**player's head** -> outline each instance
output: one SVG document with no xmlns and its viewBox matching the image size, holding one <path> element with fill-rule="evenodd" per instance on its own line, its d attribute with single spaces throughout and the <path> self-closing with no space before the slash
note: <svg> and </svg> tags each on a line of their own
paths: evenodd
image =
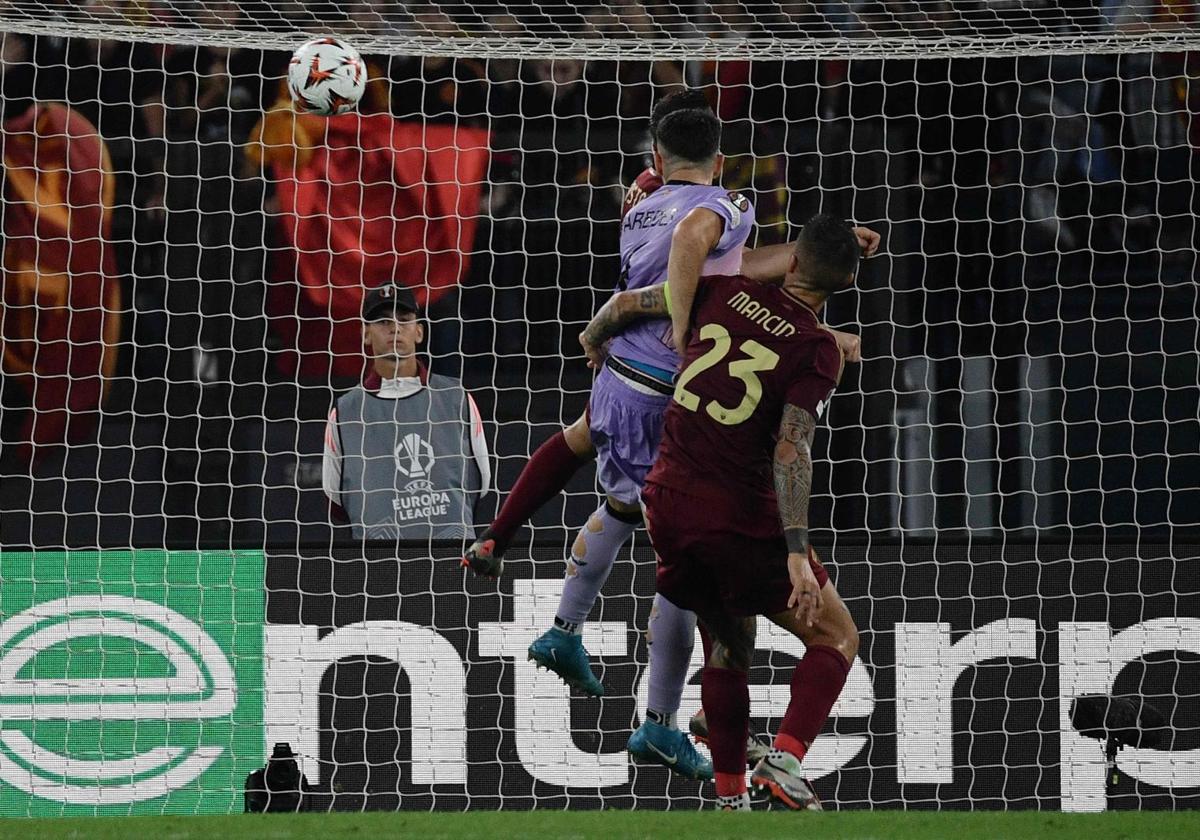
<svg viewBox="0 0 1200 840">
<path fill-rule="evenodd" d="M 686 108 L 667 113 L 658 124 L 654 142 L 654 166 L 668 180 L 673 173 L 682 169 L 699 170 L 698 175 L 718 177 L 723 159 L 720 153 L 721 125 L 719 119 L 707 106 L 703 108 Z"/>
<path fill-rule="evenodd" d="M 785 281 L 786 286 L 817 293 L 826 297 L 851 285 L 857 272 L 862 252 L 857 237 L 847 222 L 832 214 L 822 213 L 811 218 L 801 230 Z"/>
<path fill-rule="evenodd" d="M 418 316 L 418 307 L 412 290 L 404 286 L 388 283 L 371 289 L 365 294 L 362 308 L 363 338 L 377 372 L 385 378 L 416 375 L 416 347 L 424 340 L 424 327 Z"/>
<path fill-rule="evenodd" d="M 656 102 L 652 109 L 650 117 L 650 134 L 653 141 L 657 142 L 659 125 L 667 115 L 678 111 L 695 109 L 712 111 L 706 95 L 700 90 L 696 89 L 677 90 L 665 96 Z"/>
</svg>

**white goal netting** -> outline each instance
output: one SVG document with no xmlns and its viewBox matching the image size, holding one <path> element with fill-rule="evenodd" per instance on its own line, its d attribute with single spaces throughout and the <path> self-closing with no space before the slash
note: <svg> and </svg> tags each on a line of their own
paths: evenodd
<svg viewBox="0 0 1200 840">
<path fill-rule="evenodd" d="M 289 50 L 306 38 L 334 33 L 352 37 L 363 52 L 466 57 L 570 57 L 594 59 L 636 59 L 795 58 L 801 56 L 907 56 L 1100 52 L 1128 52 L 1187 48 L 1194 43 L 1194 11 L 1188 3 L 1157 0 L 1108 0 L 1058 3 L 1034 0 L 987 2 L 820 0 L 816 2 L 612 2 L 438 3 L 360 0 L 310 3 L 271 0 L 237 3 L 208 0 L 96 0 L 13 0 L 5 3 L 0 17 L 9 31 L 173 43 Z"/>
<path fill-rule="evenodd" d="M 322 465 L 331 403 L 371 377 L 359 318 L 363 289 L 393 281 L 414 290 L 425 328 L 422 357 L 431 372 L 460 379 L 479 409 L 494 489 L 474 511 L 482 528 L 537 446 L 584 411 L 591 382 L 574 337 L 617 283 L 620 208 L 626 187 L 649 164 L 651 105 L 680 87 L 703 89 L 723 124 L 724 184 L 755 202 L 755 246 L 787 242 L 815 211 L 834 211 L 882 234 L 882 252 L 825 311 L 829 324 L 862 335 L 864 360 L 849 369 L 819 434 L 812 516 L 864 645 L 813 772 L 834 806 L 1037 807 L 1094 810 L 1109 802 L 1178 808 L 1198 803 L 1200 588 L 1187 566 L 1200 520 L 1200 350 L 1197 285 L 1200 191 L 1200 7 L 1181 1 L 469 3 L 12 0 L 0 3 L 0 101 L 3 148 L 0 499 L 0 815 L 240 809 L 243 778 L 281 740 L 301 753 L 317 807 L 698 807 L 704 791 L 628 762 L 622 747 L 639 708 L 653 562 L 642 530 L 606 586 L 588 641 L 610 696 L 582 702 L 526 667 L 523 648 L 551 619 L 568 543 L 598 500 L 587 466 L 522 529 L 500 586 L 464 580 L 444 543 L 365 548 L 329 505 Z M 361 52 L 370 78 L 357 114 L 330 119 L 293 113 L 283 80 L 293 48 L 329 33 Z M 1126 751 L 1121 784 L 1105 792 L 1102 749 L 1070 727 L 1071 698 L 1112 692 L 1147 696 L 1176 729 L 1169 747 Z M 777 727 L 796 650 L 767 633 L 752 676 L 755 731 Z M 396 504 L 398 515 L 432 504 L 421 439 L 395 451 L 396 469 L 421 498 Z M 114 716 L 100 700 L 109 692 L 134 708 Z"/>
</svg>

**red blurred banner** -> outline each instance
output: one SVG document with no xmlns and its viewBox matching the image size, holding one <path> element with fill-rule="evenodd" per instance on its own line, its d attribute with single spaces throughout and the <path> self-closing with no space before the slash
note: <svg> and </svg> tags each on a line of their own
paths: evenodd
<svg viewBox="0 0 1200 840">
<path fill-rule="evenodd" d="M 289 249 L 277 256 L 270 305 L 274 328 L 284 345 L 283 372 L 309 378 L 361 375 L 364 361 L 359 315 L 363 289 L 392 281 L 410 286 L 423 307 L 456 286 L 467 271 L 488 157 L 489 133 L 484 129 L 397 121 L 387 114 L 349 114 L 331 118 L 296 114 L 283 102 L 265 116 L 247 153 L 267 165 L 275 184 L 280 239 Z"/>
<path fill-rule="evenodd" d="M 114 182 L 107 150 L 94 125 L 63 104 L 40 104 L 3 123 L 2 144 L 5 175 L 3 269 L 0 338 L 4 375 L 27 390 L 32 409 L 24 423 L 21 437 L 23 454 L 30 459 L 44 446 L 82 438 L 91 431 L 116 361 L 120 327 L 120 291 L 116 276 L 114 249 L 108 241 Z"/>
</svg>

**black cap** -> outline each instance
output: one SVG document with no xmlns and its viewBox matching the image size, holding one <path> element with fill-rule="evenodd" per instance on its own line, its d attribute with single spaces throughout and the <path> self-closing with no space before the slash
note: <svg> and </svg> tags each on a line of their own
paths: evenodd
<svg viewBox="0 0 1200 840">
<path fill-rule="evenodd" d="M 381 286 L 370 289 L 364 294 L 362 309 L 362 319 L 369 322 L 377 319 L 384 314 L 392 314 L 396 312 L 410 312 L 415 313 L 419 312 L 414 293 L 407 287 L 388 283 Z"/>
</svg>

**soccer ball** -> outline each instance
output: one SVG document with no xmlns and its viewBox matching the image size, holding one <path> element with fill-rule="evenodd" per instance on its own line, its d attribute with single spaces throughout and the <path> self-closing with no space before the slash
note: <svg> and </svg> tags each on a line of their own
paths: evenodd
<svg viewBox="0 0 1200 840">
<path fill-rule="evenodd" d="M 364 93 L 366 78 L 365 65 L 357 50 L 335 37 L 321 37 L 309 41 L 299 47 L 292 56 L 288 71 L 288 82 L 290 94 L 299 110 L 326 116 L 344 113 L 355 107 Z"/>
</svg>

